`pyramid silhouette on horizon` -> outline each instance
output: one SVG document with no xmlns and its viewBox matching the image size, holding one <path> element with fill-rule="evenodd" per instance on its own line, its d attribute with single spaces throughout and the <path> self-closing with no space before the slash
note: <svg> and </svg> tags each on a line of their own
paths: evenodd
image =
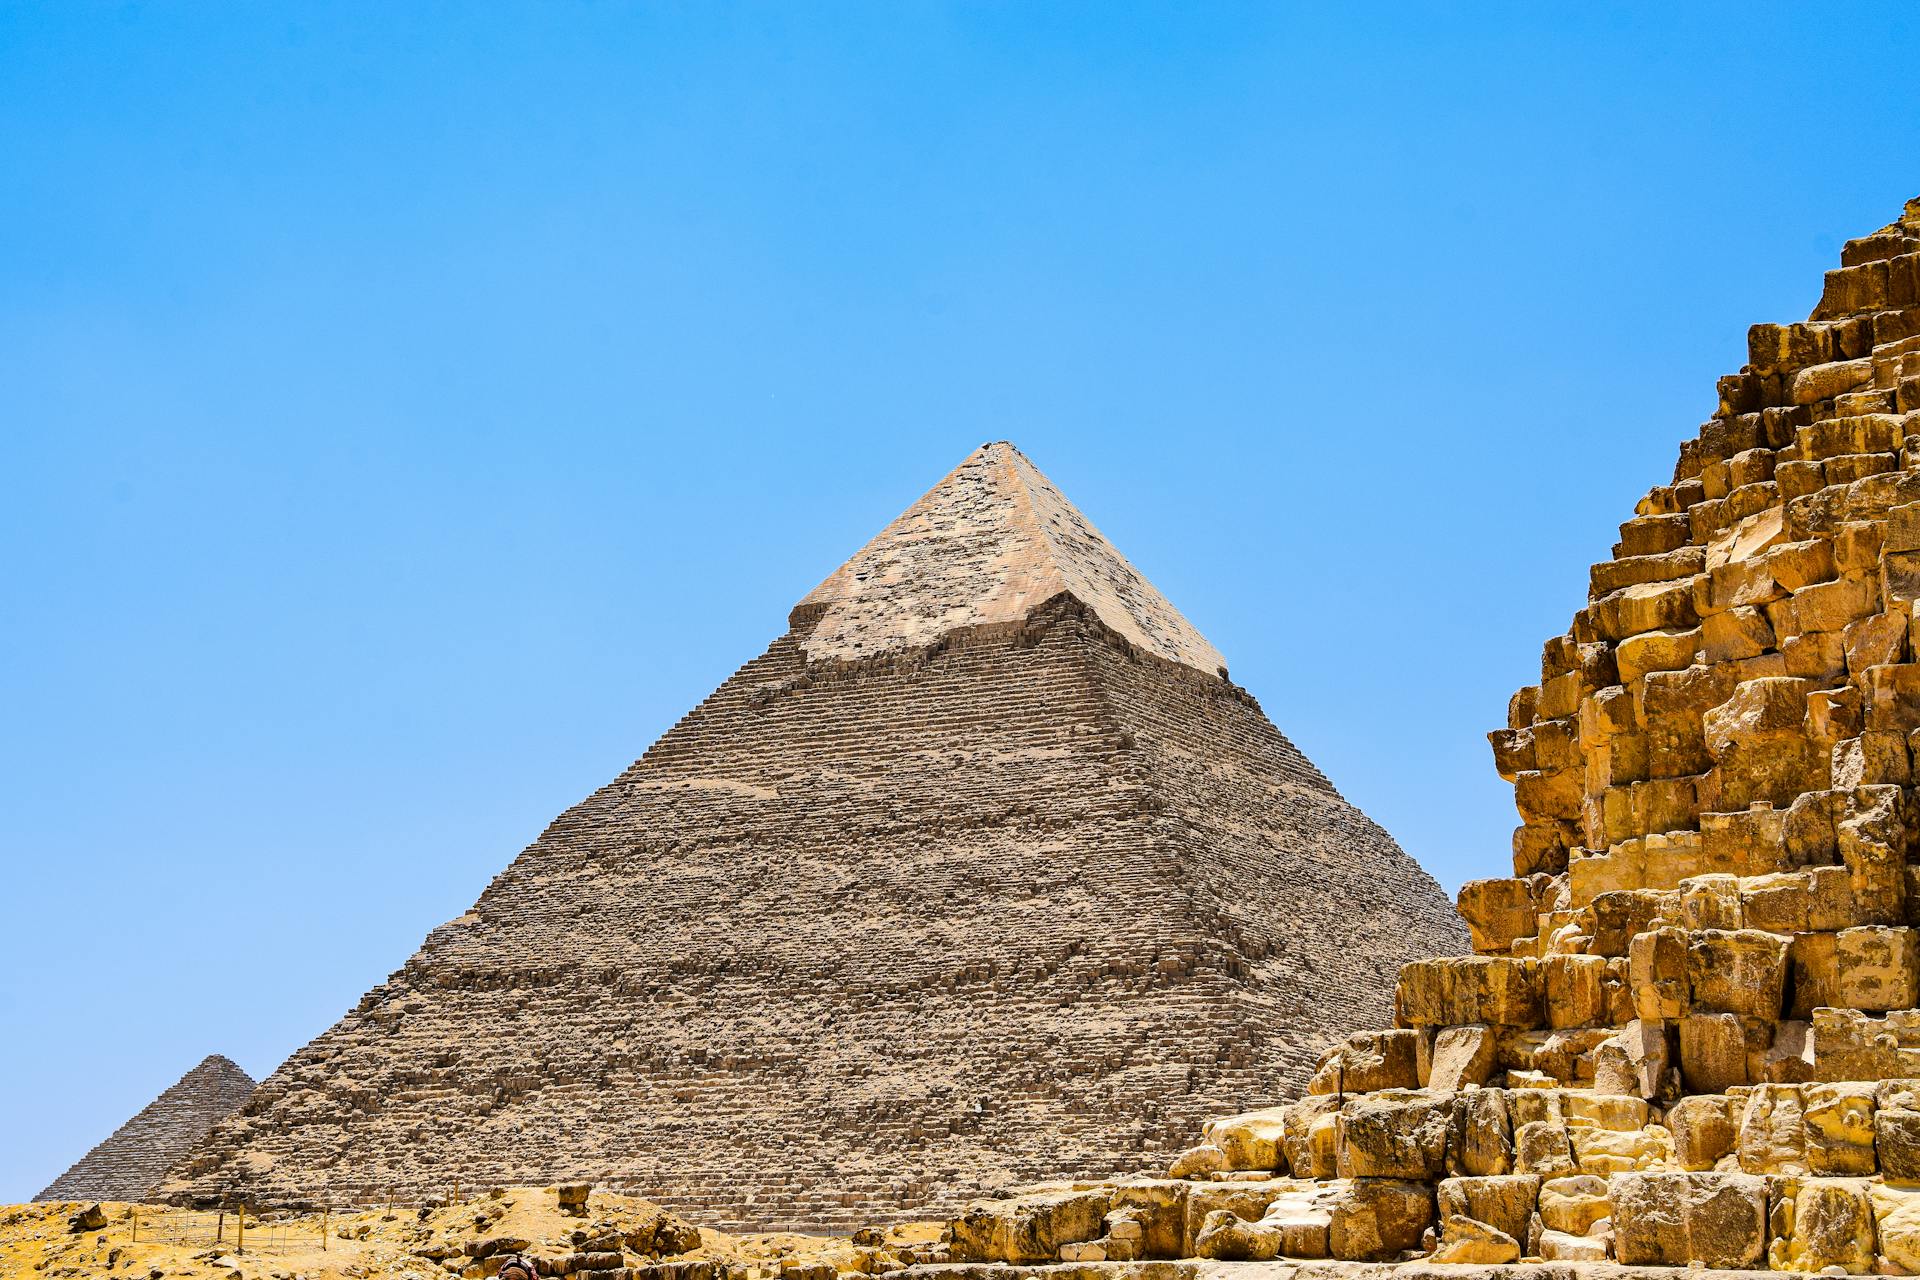
<svg viewBox="0 0 1920 1280">
<path fill-rule="evenodd" d="M 937 1210 L 999 1182 L 1143 1168 L 1178 1148 L 1201 1117 L 1297 1094 L 1333 1029 L 1389 1017 L 1393 977 L 1402 961 L 1466 949 L 1466 931 L 1436 883 L 1337 791 L 1226 675 L 1223 658 L 1014 447 L 997 442 L 980 448 L 793 609 L 788 628 L 609 784 L 557 818 L 460 917 L 434 930 L 404 967 L 272 1074 L 169 1178 L 163 1192 L 184 1201 L 242 1195 L 263 1204 L 581 1179 L 639 1194 L 722 1229 L 843 1228 Z"/>
<path fill-rule="evenodd" d="M 255 1088 L 253 1078 L 229 1059 L 217 1054 L 208 1056 L 41 1191 L 35 1201 L 115 1200 L 136 1201 L 148 1197 L 172 1165 L 179 1161 L 220 1121 L 236 1112 Z"/>
</svg>

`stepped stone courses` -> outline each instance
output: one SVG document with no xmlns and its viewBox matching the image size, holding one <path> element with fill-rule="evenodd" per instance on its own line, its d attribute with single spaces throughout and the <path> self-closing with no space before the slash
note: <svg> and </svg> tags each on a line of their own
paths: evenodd
<svg viewBox="0 0 1920 1280">
<path fill-rule="evenodd" d="M 39 1201 L 136 1201 L 149 1196 L 172 1165 L 183 1158 L 220 1121 L 236 1113 L 252 1092 L 256 1083 L 238 1066 L 221 1055 L 210 1055 L 57 1178 L 35 1198 Z"/>
<path fill-rule="evenodd" d="M 1395 1029 L 1359 1033 L 1322 1060 L 1303 1100 L 1213 1123 L 1164 1178 L 1078 1186 L 1070 1223 L 1045 1190 L 977 1207 L 953 1226 L 954 1258 L 1033 1262 L 1045 1243 L 1069 1260 L 1183 1257 L 1650 1265 L 1861 1274 L 1920 1274 L 1920 815 L 1915 789 L 1920 726 L 1920 200 L 1894 224 L 1848 245 L 1808 323 L 1754 327 L 1747 368 L 1720 381 L 1718 412 L 1682 450 L 1673 480 L 1643 497 L 1567 633 L 1545 644 L 1540 682 L 1517 693 L 1491 746 L 1523 820 L 1513 840 L 1513 876 L 1467 883 L 1458 896 L 1476 954 L 1411 962 L 1398 975 Z M 1142 1243 L 1113 1229 L 1146 1201 L 1168 1220 Z M 1003 1218 L 1044 1220 L 1016 1240 L 996 1232 Z"/>
<path fill-rule="evenodd" d="M 1466 933 L 1434 882 L 1331 786 L 1224 673 L 1220 656 L 1018 452 L 1002 443 L 982 448 L 794 609 L 790 627 L 613 782 L 558 818 L 461 917 L 435 930 L 407 965 L 285 1065 L 167 1183 L 172 1197 L 277 1200 L 580 1179 L 637 1193 L 712 1226 L 846 1228 L 950 1205 L 973 1189 L 1060 1170 L 1095 1176 L 1165 1158 L 1199 1120 L 1239 1097 L 1281 1095 L 1308 1077 L 1333 1026 L 1389 1016 L 1392 972 L 1415 955 L 1465 950 Z"/>
</svg>

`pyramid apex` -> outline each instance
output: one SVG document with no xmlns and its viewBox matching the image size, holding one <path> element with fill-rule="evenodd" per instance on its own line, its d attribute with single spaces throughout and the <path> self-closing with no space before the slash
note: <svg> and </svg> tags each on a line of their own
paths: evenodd
<svg viewBox="0 0 1920 1280">
<path fill-rule="evenodd" d="M 809 659 L 846 660 L 928 645 L 961 627 L 1023 620 L 1034 609 L 1061 594 L 1071 594 L 1137 647 L 1210 674 L 1225 674 L 1223 657 L 1009 440 L 986 441 L 794 608 L 793 624 L 811 627 L 801 643 Z"/>
</svg>

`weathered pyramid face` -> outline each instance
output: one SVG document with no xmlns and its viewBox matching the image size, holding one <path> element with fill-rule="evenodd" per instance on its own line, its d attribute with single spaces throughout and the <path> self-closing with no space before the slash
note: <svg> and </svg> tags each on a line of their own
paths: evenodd
<svg viewBox="0 0 1920 1280">
<path fill-rule="evenodd" d="M 1810 322 L 1753 328 L 1748 367 L 1721 381 L 1718 413 L 1682 449 L 1673 480 L 1642 498 L 1609 562 L 1592 567 L 1589 604 L 1544 649 L 1540 684 L 1519 691 L 1492 746 L 1521 812 L 1511 876 L 1468 883 L 1459 896 L 1477 954 L 1409 963 L 1398 979 L 1396 1029 L 1358 1033 L 1324 1060 L 1306 1098 L 1278 1112 L 1215 1123 L 1179 1167 L 1262 1181 L 1170 1184 L 1167 1231 L 1095 1241 L 1109 1210 L 1141 1202 L 1139 1190 L 1091 1189 L 1067 1216 L 1040 1198 L 982 1207 L 955 1226 L 960 1256 L 1030 1262 L 1100 1253 L 1389 1259 L 1414 1249 L 1439 1262 L 1499 1264 L 1520 1258 L 1843 1274 L 1920 1274 L 1920 807 L 1920 650 L 1920 200 L 1896 224 L 1847 245 Z M 1206 1221 L 1204 1208 L 1228 1204 L 1245 1220 Z M 996 1230 L 1027 1214 L 1025 1234 Z"/>
<path fill-rule="evenodd" d="M 54 1181 L 35 1198 L 40 1201 L 83 1200 L 137 1201 L 149 1196 L 170 1167 L 183 1158 L 219 1122 L 239 1111 L 256 1084 L 243 1070 L 224 1056 L 211 1054 Z"/>
<path fill-rule="evenodd" d="M 554 821 L 463 916 L 435 930 L 405 967 L 261 1085 L 249 1107 L 176 1171 L 170 1192 L 200 1198 L 240 1192 L 265 1201 L 584 1178 L 619 1185 L 721 1226 L 847 1226 L 913 1212 L 997 1180 L 1133 1168 L 1160 1158 L 1207 1111 L 1298 1089 L 1322 1049 L 1322 1029 L 1388 1013 L 1392 974 L 1403 959 L 1463 948 L 1466 933 L 1434 884 L 1220 675 L 1221 657 L 1011 445 L 983 447 L 794 609 L 790 628 L 612 782 Z"/>
</svg>

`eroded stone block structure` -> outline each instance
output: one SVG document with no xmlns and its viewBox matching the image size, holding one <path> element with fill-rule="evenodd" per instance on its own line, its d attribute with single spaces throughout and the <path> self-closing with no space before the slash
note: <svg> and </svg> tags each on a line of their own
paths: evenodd
<svg viewBox="0 0 1920 1280">
<path fill-rule="evenodd" d="M 168 1184 L 172 1195 L 273 1201 L 581 1179 L 638 1193 L 712 1226 L 846 1228 L 934 1207 L 1010 1179 L 1137 1168 L 1230 1100 L 1298 1088 L 1339 1026 L 1389 1016 L 1393 972 L 1414 956 L 1466 949 L 1466 932 L 1434 882 L 1340 794 L 1229 679 L 1214 648 L 1009 444 L 978 451 L 793 610 L 789 628 L 614 781 L 556 820 L 461 917 L 434 931 L 407 965 L 272 1075 Z"/>
<path fill-rule="evenodd" d="M 1753 328 L 1748 366 L 1720 382 L 1718 412 L 1682 450 L 1672 483 L 1652 488 L 1622 527 L 1613 559 L 1592 568 L 1589 603 L 1544 649 L 1540 682 L 1518 692 L 1491 745 L 1521 814 L 1510 876 L 1467 883 L 1459 897 L 1475 954 L 1412 962 L 1398 976 L 1394 1029 L 1359 1033 L 1322 1060 L 1302 1101 L 1215 1122 L 1165 1179 L 1045 1191 L 977 1208 L 954 1226 L 958 1258 L 1280 1257 L 1499 1263 L 1520 1259 L 1908 1274 L 1920 1272 L 1920 816 L 1915 800 L 1920 707 L 1920 200 L 1897 223 L 1847 245 L 1809 322 Z"/>
<path fill-rule="evenodd" d="M 56 1179 L 35 1198 L 40 1201 L 83 1200 L 138 1201 L 150 1195 L 170 1167 L 183 1158 L 220 1121 L 234 1114 L 250 1095 L 256 1084 L 241 1068 L 222 1055 L 211 1055 L 197 1065 Z"/>
</svg>

